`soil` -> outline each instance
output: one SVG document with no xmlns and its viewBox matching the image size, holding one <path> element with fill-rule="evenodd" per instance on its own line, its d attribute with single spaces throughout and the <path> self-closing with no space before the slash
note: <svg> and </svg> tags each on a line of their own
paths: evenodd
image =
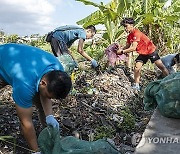
<svg viewBox="0 0 180 154">
<path fill-rule="evenodd" d="M 105 137 L 123 153 L 127 152 L 132 153 L 140 140 L 142 134 L 152 114 L 152 111 L 144 111 L 143 100 L 143 93 L 144 89 L 149 82 L 156 79 L 155 73 L 153 71 L 145 70 L 142 71 L 141 83 L 141 92 L 136 91 L 131 88 L 132 80 L 132 73 L 128 71 L 124 66 L 120 66 L 115 69 L 110 71 L 105 71 L 98 75 L 93 71 L 80 71 L 76 73 L 73 89 L 68 97 L 64 100 L 53 100 L 53 108 L 54 114 L 60 124 L 61 128 L 60 135 L 65 136 L 72 135 L 84 140 L 93 141 L 103 137 Z M 15 153 L 18 154 L 26 154 L 30 152 L 26 142 L 22 135 L 19 121 L 16 112 L 14 103 L 12 99 L 12 90 L 10 86 L 7 86 L 0 90 L 0 153 L 5 154 Z M 34 106 L 33 120 L 37 134 L 38 135 L 42 129 L 41 125 L 38 119 L 36 108 Z"/>
</svg>

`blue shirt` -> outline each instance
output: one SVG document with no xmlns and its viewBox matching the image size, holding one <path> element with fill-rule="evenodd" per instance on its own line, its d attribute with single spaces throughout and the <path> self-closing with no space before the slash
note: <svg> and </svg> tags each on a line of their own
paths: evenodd
<svg viewBox="0 0 180 154">
<path fill-rule="evenodd" d="M 175 57 L 177 54 L 168 54 L 168 55 L 161 57 L 162 62 L 165 66 L 169 72 L 171 74 L 175 72 L 175 71 L 172 66 L 172 62 Z"/>
<path fill-rule="evenodd" d="M 12 95 L 15 102 L 19 106 L 24 108 L 28 108 L 32 106 L 32 100 L 36 92 L 38 92 L 38 89 L 40 81 L 44 74 L 45 74 L 50 71 L 56 70 L 60 70 L 64 71 L 64 70 L 58 59 L 51 54 L 42 50 L 38 48 L 21 44 L 7 44 L 3 45 L 0 45 L 0 75 L 7 83 L 11 85 L 13 89 L 13 93 Z"/>
<path fill-rule="evenodd" d="M 58 30 L 53 33 L 53 37 L 57 39 L 58 40 L 63 40 L 66 44 L 68 47 L 69 48 L 72 44 L 72 43 L 78 39 L 82 39 L 85 40 L 86 38 L 86 33 L 84 29 L 80 28 L 80 29 L 69 30 L 63 31 L 58 31 Z"/>
</svg>

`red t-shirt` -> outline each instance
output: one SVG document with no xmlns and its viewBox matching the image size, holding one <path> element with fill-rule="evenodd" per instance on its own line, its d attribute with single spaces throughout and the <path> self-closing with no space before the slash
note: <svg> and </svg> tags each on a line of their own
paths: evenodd
<svg viewBox="0 0 180 154">
<path fill-rule="evenodd" d="M 146 35 L 139 30 L 138 29 L 134 29 L 128 36 L 127 39 L 127 43 L 132 44 L 130 43 L 137 42 L 138 44 L 136 50 L 139 54 L 146 55 L 148 55 L 154 52 L 156 48 L 156 47 Z"/>
</svg>

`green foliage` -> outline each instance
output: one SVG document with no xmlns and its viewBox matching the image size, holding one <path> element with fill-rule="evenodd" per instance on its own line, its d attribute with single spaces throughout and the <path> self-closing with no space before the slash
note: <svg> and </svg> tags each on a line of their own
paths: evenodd
<svg viewBox="0 0 180 154">
<path fill-rule="evenodd" d="M 29 43 L 28 44 L 32 46 L 38 47 L 42 49 L 47 51 L 51 51 L 51 49 L 50 44 L 46 42 L 44 37 L 46 36 L 42 36 L 40 37 L 36 40 L 33 40 Z"/>
<path fill-rule="evenodd" d="M 12 143 L 8 141 L 11 140 L 13 140 L 14 148 L 13 152 L 14 150 L 14 154 L 16 150 L 16 141 L 14 137 L 10 136 L 0 136 L 0 141 L 5 141 L 3 142 Z"/>
<path fill-rule="evenodd" d="M 5 34 L 6 33 L 2 30 L 0 30 L 0 36 L 4 36 Z"/>
<path fill-rule="evenodd" d="M 115 130 L 114 129 L 103 126 L 99 126 L 101 127 L 97 127 L 95 130 L 95 140 L 96 140 L 104 138 L 112 138 L 115 132 Z"/>
<path fill-rule="evenodd" d="M 84 50 L 88 55 L 97 60 L 101 60 L 104 55 L 104 51 L 106 44 L 105 46 L 102 42 L 94 45 L 88 43 L 87 45 L 87 42 L 84 46 Z M 84 61 L 85 59 L 84 57 L 80 55 L 77 51 L 77 46 L 72 46 L 70 49 L 71 52 L 73 56 L 78 61 Z"/>
<path fill-rule="evenodd" d="M 82 25 L 84 26 L 82 27 L 86 27 L 90 25 L 94 25 L 103 24 L 103 20 L 102 20 L 104 17 L 101 11 L 100 12 L 99 10 L 91 14 L 85 18 L 77 22 L 77 24 Z M 86 22 L 87 21 L 89 22 Z"/>
<path fill-rule="evenodd" d="M 44 43 L 38 45 L 38 47 L 46 51 L 51 52 L 51 48 L 50 43 L 48 43 L 44 42 Z"/>
<path fill-rule="evenodd" d="M 90 56 L 96 59 L 97 60 L 103 59 L 102 58 L 104 55 L 104 47 L 100 45 L 96 45 L 98 46 L 92 46 L 94 47 L 90 46 L 86 47 L 85 49 L 89 56 Z"/>
<path fill-rule="evenodd" d="M 30 44 L 32 46 L 36 46 L 37 48 L 38 44 L 38 41 L 31 41 Z"/>
<path fill-rule="evenodd" d="M 147 34 L 153 41 L 157 46 L 159 50 L 163 50 L 164 48 L 168 48 L 167 52 L 168 51 L 175 52 L 179 46 L 179 42 L 180 28 L 179 24 L 180 20 L 180 0 L 174 0 L 171 6 L 167 9 L 163 9 L 164 4 L 168 0 L 113 0 L 109 3 L 105 5 L 102 3 L 98 4 L 92 2 L 88 0 L 76 0 L 82 2 L 86 5 L 91 5 L 100 9 L 94 12 L 87 17 L 77 22 L 85 27 L 91 24 L 95 25 L 102 24 L 106 27 L 106 31 L 103 36 L 104 44 L 110 44 L 118 41 L 122 38 L 124 29 L 120 26 L 120 22 L 123 17 L 133 17 L 136 22 L 135 26 L 139 28 Z"/>
<path fill-rule="evenodd" d="M 178 0 L 174 0 L 172 4 L 169 8 L 165 9 L 163 9 L 164 3 L 166 1 L 156 0 L 152 0 L 150 1 L 146 0 L 146 7 L 145 5 L 140 13 L 140 17 L 142 20 L 143 28 L 146 29 L 146 32 L 153 41 L 158 47 L 161 51 L 162 50 L 167 47 L 168 48 L 172 51 L 171 52 L 175 51 L 176 50 L 175 48 L 179 42 L 175 40 L 177 40 L 176 34 L 180 35 L 180 30 L 177 23 L 179 22 L 180 12 L 178 12 L 179 5 L 180 7 L 180 3 Z M 174 31 L 176 28 L 176 32 L 174 34 Z"/>
<path fill-rule="evenodd" d="M 9 139 L 15 139 L 11 136 L 0 136 L 0 140 L 3 141 L 5 141 Z"/>
<path fill-rule="evenodd" d="M 6 40 L 5 38 L 6 42 L 14 43 L 17 43 L 17 41 L 19 37 L 17 34 L 13 34 L 13 35 L 6 36 Z"/>
<path fill-rule="evenodd" d="M 110 44 L 117 41 L 119 37 L 123 32 L 122 30 L 119 30 L 120 22 L 120 13 L 118 12 L 118 8 L 119 10 L 121 6 L 122 7 L 118 2 L 117 0 L 114 0 L 109 3 L 110 4 L 104 5 L 103 3 L 99 4 L 94 3 L 90 1 L 80 0 L 76 0 L 82 2 L 86 5 L 92 5 L 99 8 L 99 10 L 91 14 L 87 17 L 77 22 L 77 24 L 80 24 L 84 26 L 82 27 L 85 27 L 92 24 L 94 25 L 103 24 L 105 25 L 106 29 L 107 30 L 105 35 L 104 36 L 104 41 L 108 42 Z M 125 4 L 124 7 L 126 6 Z"/>
<path fill-rule="evenodd" d="M 132 114 L 131 112 L 128 108 L 124 108 L 126 109 L 120 111 L 120 113 L 119 113 L 122 118 L 123 116 L 123 122 L 118 124 L 118 127 L 122 129 L 124 131 L 132 131 L 134 129 L 135 123 L 135 118 Z"/>
</svg>

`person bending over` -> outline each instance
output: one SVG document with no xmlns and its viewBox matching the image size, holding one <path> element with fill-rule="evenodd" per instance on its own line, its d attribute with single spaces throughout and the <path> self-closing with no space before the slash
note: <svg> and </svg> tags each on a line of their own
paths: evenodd
<svg viewBox="0 0 180 154">
<path fill-rule="evenodd" d="M 161 56 L 161 60 L 164 65 L 167 69 L 169 73 L 170 74 L 175 73 L 177 68 L 179 68 L 180 66 L 180 54 L 178 53 L 174 53 L 176 54 L 169 54 L 162 57 Z M 155 69 L 156 71 L 156 75 L 157 73 L 158 78 L 162 78 L 163 77 L 162 73 L 159 69 Z"/>
<path fill-rule="evenodd" d="M 87 39 L 91 39 L 96 33 L 96 28 L 92 25 L 89 26 L 84 29 L 77 26 L 71 25 L 65 25 L 67 26 L 63 26 L 59 27 L 52 31 L 53 32 L 48 33 L 46 41 L 49 42 L 50 42 L 53 54 L 57 57 L 63 54 L 63 53 L 67 53 L 71 55 L 72 56 L 69 50 L 69 49 L 75 40 L 79 39 L 77 51 L 85 58 L 89 61 L 90 61 L 93 68 L 95 68 L 99 66 L 96 60 L 91 57 L 83 50 L 84 42 Z"/>
<path fill-rule="evenodd" d="M 7 85 L 11 85 L 13 93 L 12 94 L 13 99 L 15 102 L 16 111 L 19 118 L 23 134 L 30 147 L 34 152 L 38 151 L 37 139 L 32 119 L 33 108 L 33 104 L 36 106 L 39 112 L 39 117 L 40 121 L 43 126 L 50 125 L 59 129 L 59 124 L 53 115 L 51 98 L 59 99 L 67 96 L 70 90 L 72 85 L 70 77 L 65 73 L 61 64 L 56 57 L 51 54 L 40 49 L 35 47 L 19 44 L 6 44 L 4 45 L 0 45 L 0 89 Z"/>
</svg>

